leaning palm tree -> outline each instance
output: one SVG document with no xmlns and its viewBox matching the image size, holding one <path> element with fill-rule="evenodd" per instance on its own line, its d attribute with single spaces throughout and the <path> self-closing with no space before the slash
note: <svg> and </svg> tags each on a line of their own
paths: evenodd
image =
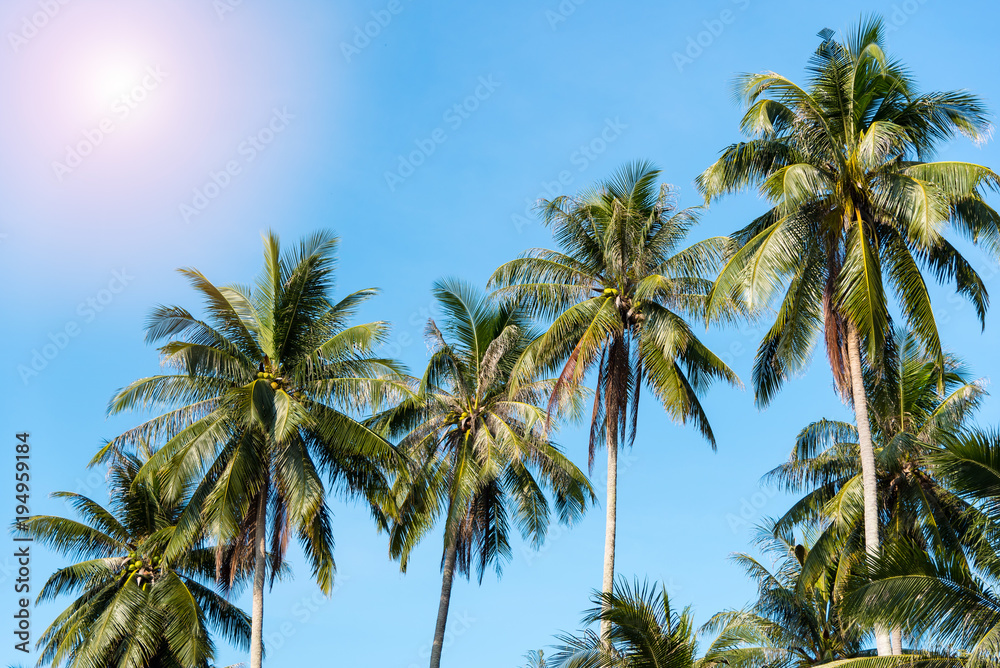
<svg viewBox="0 0 1000 668">
<path fill-rule="evenodd" d="M 590 426 L 589 463 L 592 468 L 596 450 L 604 441 L 608 459 L 603 591 L 610 593 L 613 586 L 616 530 L 617 450 L 635 439 L 641 386 L 649 387 L 671 417 L 681 423 L 691 421 L 715 448 L 715 439 L 698 395 L 715 378 L 739 385 L 736 375 L 699 341 L 683 316 L 700 318 L 711 283 L 708 277 L 727 246 L 726 239 L 714 238 L 681 248 L 697 217 L 695 209 L 678 209 L 670 187 L 656 185 L 660 172 L 646 163 L 635 163 L 576 198 L 562 197 L 542 203 L 543 216 L 563 250 L 534 249 L 499 268 L 490 280 L 503 296 L 554 322 L 536 344 L 535 364 L 562 369 L 550 399 L 550 409 L 560 401 L 560 396 L 580 386 L 589 370 L 596 370 L 596 389 Z"/>
<path fill-rule="evenodd" d="M 818 337 L 823 339 L 837 390 L 855 409 L 864 486 L 865 546 L 873 554 L 879 546 L 875 456 L 863 383 L 863 368 L 879 368 L 887 333 L 891 331 L 888 289 L 894 292 L 909 328 L 939 360 L 943 356 L 924 274 L 928 270 L 939 280 L 954 281 L 958 291 L 971 300 L 983 321 L 988 302 L 985 286 L 973 268 L 943 236 L 949 226 L 995 253 L 1000 251 L 1000 216 L 983 201 L 983 188 L 997 188 L 1000 177 L 988 168 L 965 162 L 925 162 L 939 142 L 961 133 L 981 142 L 991 130 L 982 103 L 968 92 L 919 92 L 905 67 L 884 54 L 884 25 L 879 18 L 864 20 L 844 41 L 835 41 L 830 30 L 808 65 L 809 77 L 804 87 L 772 71 L 740 77 L 737 87 L 748 108 L 741 127 L 752 139 L 727 147 L 720 158 L 697 179 L 707 202 L 755 185 L 773 207 L 733 236 L 738 248 L 721 269 L 708 303 L 709 316 L 738 302 L 749 312 L 757 315 L 780 296 L 777 318 L 758 349 L 753 376 L 758 405 L 766 405 L 789 376 L 804 368 Z M 879 633 L 879 653 L 888 653 L 888 638 Z"/>
<path fill-rule="evenodd" d="M 551 490 L 559 520 L 569 523 L 580 517 L 593 493 L 585 475 L 552 444 L 546 429 L 546 409 L 538 405 L 551 391 L 553 383 L 518 372 L 532 367 L 522 362 L 537 334 L 522 309 L 498 304 L 458 281 L 441 281 L 434 285 L 434 294 L 445 317 L 441 327 L 432 319 L 427 324 L 427 338 L 433 353 L 415 394 L 373 420 L 372 426 L 401 439 L 400 448 L 416 465 L 410 475 L 400 477 L 396 490 L 398 512 L 390 533 L 390 556 L 400 559 L 404 571 L 411 551 L 439 517 L 444 516 L 443 578 L 439 609 L 430 658 L 430 668 L 439 668 L 455 572 L 469 576 L 474 562 L 480 582 L 487 568 L 493 565 L 498 575 L 511 554 L 509 520 L 515 520 L 525 539 L 537 547 L 543 543 L 551 512 L 545 490 Z"/>
<path fill-rule="evenodd" d="M 1000 658 L 1000 433 L 976 429 L 961 435 L 932 458 L 935 472 L 953 492 L 961 496 L 978 510 L 977 526 L 980 539 L 965 550 L 938 554 L 926 551 L 919 544 L 900 542 L 886 545 L 880 555 L 869 560 L 867 570 L 861 574 L 845 600 L 845 609 L 859 621 L 901 627 L 908 635 L 959 654 L 964 666 L 996 665 Z"/>
<path fill-rule="evenodd" d="M 611 592 L 596 592 L 593 599 L 596 606 L 585 614 L 583 622 L 588 625 L 598 622 L 608 625 L 608 631 L 600 635 L 588 630 L 577 636 L 565 635 L 560 638 L 562 642 L 551 664 L 560 668 L 699 668 L 701 661 L 697 656 L 697 635 L 691 610 L 678 611 L 672 607 L 665 587 L 636 582 L 630 585 L 623 580 L 617 580 Z"/>
<path fill-rule="evenodd" d="M 205 527 L 219 544 L 219 578 L 231 582 L 235 564 L 249 559 L 254 564 L 251 668 L 261 668 L 263 648 L 263 598 L 268 569 L 273 580 L 291 535 L 297 534 L 318 585 L 329 595 L 334 577 L 333 538 L 327 488 L 366 500 L 376 521 L 387 527 L 384 511 L 389 487 L 387 475 L 399 461 L 393 447 L 359 420 L 399 385 L 397 364 L 372 354 L 388 333 L 385 322 L 349 325 L 359 306 L 376 292 L 370 289 L 351 293 L 338 302 L 331 301 L 337 237 L 322 231 L 302 241 L 296 250 L 283 252 L 274 233 L 264 236 L 264 267 L 253 288 L 236 285 L 219 288 L 194 268 L 180 270 L 205 300 L 206 322 L 180 306 L 160 306 L 153 311 L 147 327 L 147 342 L 167 340 L 160 348 L 164 363 L 176 371 L 138 380 L 118 392 L 109 405 L 109 413 L 168 405 L 174 408 L 111 440 L 97 460 L 141 439 L 163 445 L 144 467 L 148 474 L 168 467 L 170 485 L 177 487 L 194 478 L 200 481 L 165 551 L 169 560 L 184 552 Z"/>
<path fill-rule="evenodd" d="M 808 581 L 804 579 L 803 569 L 809 558 L 820 524 L 806 528 L 804 542 L 797 542 L 793 533 L 768 521 L 759 528 L 755 545 L 766 556 L 773 557 L 775 565 L 772 569 L 750 554 L 740 553 L 732 557 L 757 584 L 758 598 L 748 609 L 719 612 L 705 625 L 704 630 L 719 632 L 705 656 L 706 663 L 734 668 L 809 668 L 833 661 L 864 656 L 869 653 L 863 650 L 864 633 L 841 614 L 837 592 L 838 558 L 834 556 L 828 560 L 823 571 Z"/>
<path fill-rule="evenodd" d="M 17 527 L 24 534 L 67 555 L 85 560 L 61 568 L 49 578 L 38 595 L 39 602 L 74 593 L 77 598 L 54 620 L 37 642 L 42 651 L 38 661 L 78 668 L 113 666 L 120 668 L 208 668 L 214 656 L 213 631 L 245 650 L 250 644 L 250 618 L 208 586 L 215 577 L 215 549 L 202 540 L 174 558 L 166 557 L 166 547 L 189 501 L 192 485 L 174 491 L 157 476 L 139 479 L 139 472 L 152 453 L 143 448 L 138 454 L 119 453 L 109 471 L 111 505 L 106 508 L 79 493 L 59 492 L 53 496 L 66 499 L 82 517 L 82 521 L 55 516 L 32 516 Z"/>
</svg>

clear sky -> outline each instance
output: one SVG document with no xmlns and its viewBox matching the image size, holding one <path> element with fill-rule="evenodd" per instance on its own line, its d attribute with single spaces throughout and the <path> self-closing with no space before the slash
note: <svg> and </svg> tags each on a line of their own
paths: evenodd
<svg viewBox="0 0 1000 668">
<path fill-rule="evenodd" d="M 439 277 L 456 276 L 482 285 L 494 268 L 528 247 L 552 245 L 529 208 L 538 197 L 575 192 L 630 160 L 650 159 L 679 190 L 683 205 L 701 204 L 692 181 L 738 133 L 739 112 L 729 85 L 738 72 L 775 70 L 798 79 L 823 27 L 840 31 L 870 10 L 886 16 L 890 50 L 909 64 L 925 89 L 969 88 L 999 110 L 995 3 L 930 0 L 810 2 L 747 0 L 676 2 L 585 0 L 485 3 L 400 0 L 262 2 L 258 0 L 7 0 L 0 7 L 0 261 L 8 278 L 4 292 L 2 437 L 12 443 L 16 430 L 33 435 L 33 512 L 68 512 L 49 492 L 75 489 L 106 500 L 102 474 L 84 468 L 96 448 L 142 416 L 104 417 L 108 399 L 119 386 L 158 370 L 157 353 L 142 342 L 145 317 L 160 302 L 199 307 L 175 268 L 194 265 L 218 283 L 250 282 L 261 263 L 260 231 L 273 227 L 287 243 L 319 227 L 333 228 L 343 239 L 337 289 L 382 288 L 363 315 L 393 323 L 391 352 L 418 371 L 427 357 L 420 333 L 431 309 L 430 286 Z M 677 602 L 694 605 L 699 619 L 748 602 L 754 591 L 726 555 L 746 548 L 751 524 L 785 509 L 788 500 L 759 486 L 759 476 L 786 458 L 797 430 L 815 418 L 844 416 L 821 354 L 803 378 L 794 380 L 766 413 L 755 410 L 750 392 L 716 388 L 705 399 L 720 444 L 716 454 L 690 430 L 673 425 L 652 401 L 643 402 L 636 448 L 620 461 L 618 573 L 667 582 Z M 278 584 L 265 601 L 270 666 L 326 665 L 410 668 L 426 664 L 440 589 L 440 535 L 429 536 L 402 576 L 363 509 L 334 500 L 339 586 L 330 600 L 321 597 L 296 549 L 291 558 L 296 579 Z M 502 580 L 456 584 L 443 666 L 513 668 L 527 650 L 547 647 L 559 631 L 574 631 L 601 574 L 605 514 L 598 507 L 572 530 L 556 529 L 537 555 L 519 541 Z M 970 307 L 937 290 L 936 307 L 946 345 L 965 356 L 977 375 L 989 377 L 999 362 L 994 313 L 982 335 Z M 730 233 L 763 208 L 752 193 L 715 204 L 691 239 Z M 712 330 L 706 339 L 748 381 L 759 331 Z M 14 598 L 7 541 L 0 562 L 0 658 L 34 663 L 13 653 L 9 628 Z M 941 156 L 999 166 L 997 144 L 943 146 Z M 0 516 L 13 514 L 13 448 L 0 461 Z M 586 466 L 586 438 L 570 428 L 559 439 L 576 463 Z M 61 561 L 38 550 L 31 567 L 35 590 Z M 995 265 L 974 249 L 969 254 L 994 292 L 999 284 Z M 35 638 L 69 599 L 35 609 Z M 244 658 L 220 642 L 220 666 Z M 995 422 L 998 403 L 989 399 L 982 420 Z"/>
</svg>

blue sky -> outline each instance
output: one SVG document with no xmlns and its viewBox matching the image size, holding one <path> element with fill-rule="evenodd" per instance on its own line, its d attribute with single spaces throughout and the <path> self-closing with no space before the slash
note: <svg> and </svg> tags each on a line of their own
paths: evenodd
<svg viewBox="0 0 1000 668">
<path fill-rule="evenodd" d="M 389 350 L 417 371 L 426 359 L 422 325 L 433 312 L 429 288 L 435 279 L 453 275 L 481 285 L 496 266 L 528 248 L 552 243 L 529 209 L 537 197 L 576 192 L 630 160 L 651 159 L 679 189 L 682 205 L 701 204 L 692 181 L 738 133 L 739 111 L 729 85 L 738 72 L 772 70 L 798 78 L 822 28 L 841 30 L 869 11 L 886 16 L 890 50 L 909 64 L 925 89 L 970 88 L 998 109 L 1000 85 L 985 64 L 997 60 L 994 4 L 931 1 L 818 3 L 717 0 L 695 3 L 578 1 L 472 3 L 383 0 L 355 3 L 180 0 L 168 4 L 129 0 L 7 0 L 0 9 L 0 83 L 6 92 L 0 122 L 0 261 L 7 270 L 3 438 L 25 430 L 33 435 L 34 512 L 67 512 L 48 492 L 73 489 L 106 499 L 101 473 L 84 469 L 97 447 L 141 418 L 137 414 L 105 419 L 107 400 L 118 387 L 158 369 L 157 353 L 142 342 L 145 316 L 160 302 L 198 307 L 175 268 L 194 265 L 218 283 L 250 282 L 260 263 L 260 231 L 271 227 L 288 243 L 317 228 L 333 228 L 342 238 L 337 290 L 382 288 L 362 316 L 394 324 Z M 652 400 L 643 402 L 635 448 L 621 459 L 617 572 L 667 582 L 678 602 L 693 604 L 699 618 L 748 602 L 754 591 L 726 555 L 747 548 L 751 524 L 785 509 L 787 499 L 759 486 L 759 477 L 788 456 L 796 432 L 813 418 L 845 417 L 822 356 L 763 413 L 755 409 L 749 392 L 714 388 L 705 400 L 720 446 L 716 454 L 689 429 L 673 425 Z M 266 601 L 267 665 L 425 666 L 439 597 L 440 536 L 430 536 L 401 575 L 363 509 L 334 500 L 339 587 L 328 601 L 320 595 L 296 549 L 291 557 L 296 579 L 277 585 Z M 592 589 L 600 584 L 604 528 L 600 507 L 570 530 L 555 529 L 539 554 L 519 543 L 502 579 L 456 584 L 443 666 L 516 667 L 525 651 L 548 646 L 557 632 L 576 630 Z M 946 345 L 964 355 L 977 376 L 989 377 L 997 365 L 994 314 L 982 335 L 971 308 L 938 289 L 935 304 Z M 763 207 L 750 193 L 712 205 L 691 240 L 732 232 Z M 759 331 L 748 328 L 707 332 L 706 340 L 748 381 Z M 943 146 L 939 155 L 997 166 L 997 144 Z M 9 621 L 14 602 L 8 561 L 0 556 L 0 614 Z M 585 437 L 572 427 L 558 437 L 575 462 L 586 465 Z M 13 449 L 0 467 L 0 502 L 12 510 Z M 36 589 L 61 560 L 39 550 L 32 565 Z M 968 251 L 992 291 L 997 289 L 997 266 L 976 250 Z M 35 638 L 62 606 L 57 603 L 35 609 Z M 243 659 L 220 642 L 220 665 Z M 87 140 L 93 146 L 74 159 L 65 148 Z M 988 399 L 982 421 L 996 422 L 997 402 Z M 0 657 L 22 660 L 4 639 Z"/>
</svg>

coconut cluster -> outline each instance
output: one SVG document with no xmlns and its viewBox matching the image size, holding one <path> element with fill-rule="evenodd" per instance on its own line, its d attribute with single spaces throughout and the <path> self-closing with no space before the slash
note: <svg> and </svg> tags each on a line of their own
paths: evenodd
<svg viewBox="0 0 1000 668">
<path fill-rule="evenodd" d="M 142 555 L 135 551 L 130 552 L 126 561 L 125 566 L 129 573 L 129 580 L 133 577 L 136 579 L 136 584 L 140 586 L 145 590 L 149 584 L 153 583 L 161 573 L 162 557 L 158 555 Z"/>
<path fill-rule="evenodd" d="M 270 385 L 273 390 L 277 390 L 280 386 L 279 379 L 267 372 L 257 372 L 257 379 L 267 380 L 271 380 Z"/>
</svg>

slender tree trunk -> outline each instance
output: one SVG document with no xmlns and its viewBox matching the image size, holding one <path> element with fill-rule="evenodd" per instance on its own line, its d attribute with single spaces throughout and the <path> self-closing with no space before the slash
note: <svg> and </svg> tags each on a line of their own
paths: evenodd
<svg viewBox="0 0 1000 668">
<path fill-rule="evenodd" d="M 603 572 L 602 592 L 609 593 L 613 590 L 615 561 L 616 525 L 617 468 L 617 440 L 615 434 L 616 425 L 609 424 L 607 428 L 607 479 L 606 502 L 606 530 Z M 602 621 L 600 627 L 601 638 L 607 640 L 610 633 L 610 622 Z"/>
<path fill-rule="evenodd" d="M 450 602 L 457 552 L 457 542 L 453 539 L 446 549 L 443 573 L 441 594 L 437 619 L 430 660 L 430 668 L 439 668 L 441 657 Z"/>
<path fill-rule="evenodd" d="M 251 635 L 251 653 L 250 662 L 251 668 L 261 668 L 263 653 L 263 636 L 262 632 L 264 591 L 266 570 L 266 530 L 267 490 L 266 486 L 261 490 L 254 539 L 255 556 L 252 606 Z"/>
<path fill-rule="evenodd" d="M 879 553 L 879 535 L 876 464 L 867 406 L 867 399 L 863 383 L 859 334 L 855 326 L 849 322 L 848 327 L 848 351 L 853 401 L 858 433 L 863 486 L 865 547 L 869 557 Z M 891 655 L 892 651 L 889 634 L 882 627 L 875 627 L 877 652 L 879 656 Z"/>
<path fill-rule="evenodd" d="M 890 637 L 891 647 L 891 651 L 893 655 L 902 655 L 902 634 L 900 628 L 895 628 L 891 633 Z"/>
</svg>

